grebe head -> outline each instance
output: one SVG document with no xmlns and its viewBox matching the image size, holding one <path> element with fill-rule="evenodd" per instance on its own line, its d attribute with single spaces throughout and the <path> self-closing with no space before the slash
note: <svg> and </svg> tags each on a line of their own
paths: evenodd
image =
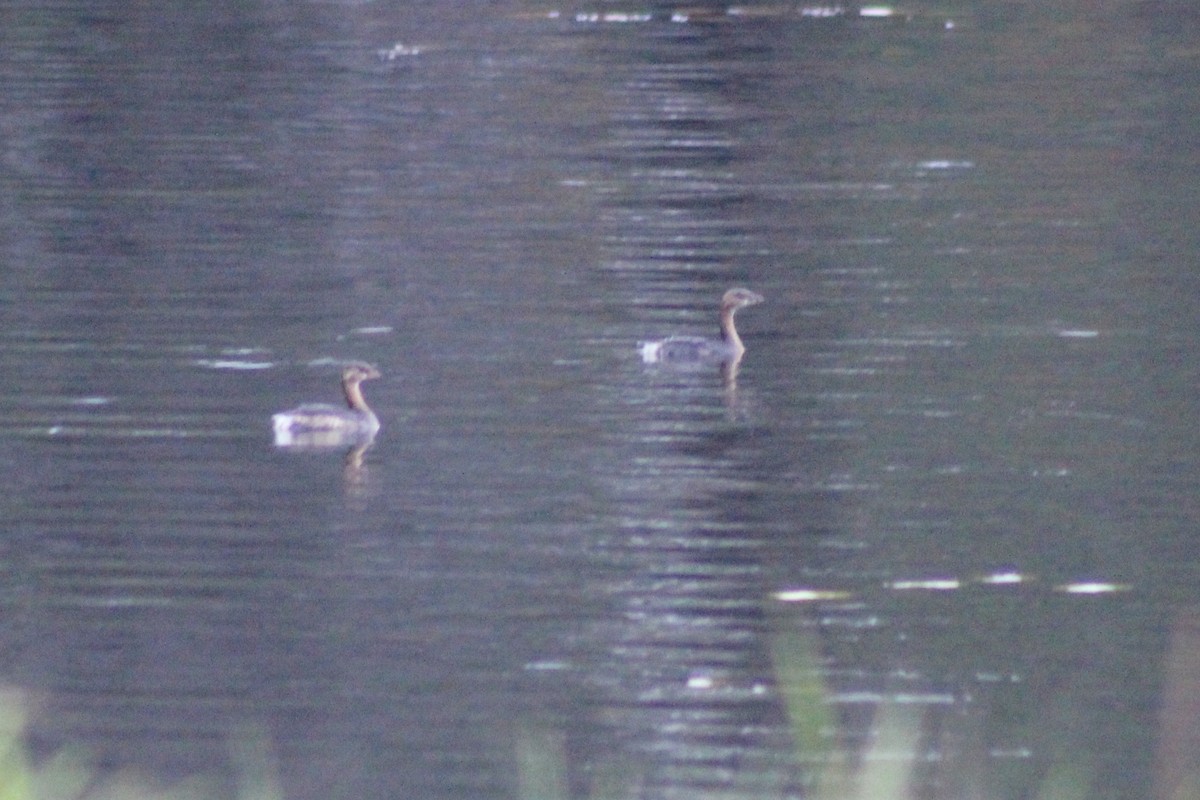
<svg viewBox="0 0 1200 800">
<path fill-rule="evenodd" d="M 342 376 L 343 382 L 350 383 L 359 383 L 362 381 L 381 377 L 381 373 L 373 366 L 364 362 L 350 362 L 343 367 Z"/>
<path fill-rule="evenodd" d="M 760 303 L 764 301 L 764 297 L 757 293 L 748 289 L 747 288 L 730 288 L 723 296 L 721 304 L 722 309 L 735 311 L 744 307 Z"/>
</svg>

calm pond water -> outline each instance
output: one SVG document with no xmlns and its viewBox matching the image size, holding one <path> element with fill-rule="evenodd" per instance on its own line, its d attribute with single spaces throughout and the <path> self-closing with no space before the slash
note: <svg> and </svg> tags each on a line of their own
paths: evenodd
<svg viewBox="0 0 1200 800">
<path fill-rule="evenodd" d="M 83 747 L 86 768 L 163 785 L 203 775 L 206 796 L 310 798 L 1196 798 L 1200 745 L 1200 467 L 1197 438 L 1198 14 L 1182 3 L 916 3 L 884 18 L 855 6 L 486 3 L 9 4 L 1 27 L 0 456 L 9 483 L 0 506 L 0 681 L 30 708 L 23 738 L 35 762 Z M 371 361 L 384 375 L 364 388 L 384 427 L 365 453 L 274 448 L 269 415 L 303 401 L 337 401 L 337 364 Z M 659 335 L 714 332 L 720 293 L 739 284 L 767 297 L 737 317 L 749 351 L 735 374 L 642 364 L 636 343 Z"/>
</svg>

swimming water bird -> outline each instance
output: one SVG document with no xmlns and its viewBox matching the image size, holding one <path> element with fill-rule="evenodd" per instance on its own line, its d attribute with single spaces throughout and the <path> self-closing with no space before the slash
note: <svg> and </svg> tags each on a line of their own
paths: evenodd
<svg viewBox="0 0 1200 800">
<path fill-rule="evenodd" d="M 361 362 L 350 362 L 342 369 L 342 386 L 347 408 L 326 404 L 306 404 L 272 415 L 275 443 L 279 446 L 333 446 L 369 441 L 380 428 L 378 418 L 365 402 L 360 385 L 362 381 L 380 377 L 379 371 L 371 365 Z"/>
<path fill-rule="evenodd" d="M 745 348 L 735 326 L 734 318 L 737 311 L 745 307 L 763 302 L 763 296 L 746 288 L 731 288 L 723 295 L 720 307 L 720 321 L 721 339 L 717 340 L 694 336 L 673 336 L 663 340 L 639 343 L 640 352 L 644 363 L 691 364 L 734 364 L 742 358 Z"/>
</svg>

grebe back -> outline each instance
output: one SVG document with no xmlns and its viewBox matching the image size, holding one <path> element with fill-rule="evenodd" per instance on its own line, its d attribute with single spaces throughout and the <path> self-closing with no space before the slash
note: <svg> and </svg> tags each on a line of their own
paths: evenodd
<svg viewBox="0 0 1200 800">
<path fill-rule="evenodd" d="M 379 371 L 371 365 L 361 362 L 352 362 L 345 365 L 342 372 L 342 387 L 347 407 L 324 404 L 305 404 L 292 409 L 274 414 L 272 418 L 276 444 L 281 446 L 309 444 L 339 444 L 356 440 L 371 439 L 379 429 L 380 425 L 377 417 L 364 400 L 360 385 L 362 381 L 380 377 Z"/>
<path fill-rule="evenodd" d="M 673 336 L 663 340 L 639 343 L 640 352 L 644 363 L 705 363 L 718 364 L 738 361 L 746 351 L 735 325 L 734 316 L 740 308 L 764 302 L 763 296 L 746 288 L 731 288 L 723 295 L 720 308 L 721 339 L 717 340 L 695 336 Z"/>
</svg>

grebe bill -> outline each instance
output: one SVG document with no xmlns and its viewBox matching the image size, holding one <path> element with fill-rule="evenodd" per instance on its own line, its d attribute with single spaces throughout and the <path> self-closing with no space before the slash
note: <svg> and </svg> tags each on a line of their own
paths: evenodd
<svg viewBox="0 0 1200 800">
<path fill-rule="evenodd" d="M 739 360 L 745 352 L 745 347 L 736 329 L 735 313 L 742 308 L 764 302 L 764 296 L 745 288 L 731 288 L 723 295 L 720 307 L 720 321 L 721 339 L 715 340 L 697 336 L 673 336 L 663 340 L 638 343 L 643 363 L 711 363 L 716 364 Z"/>
</svg>

